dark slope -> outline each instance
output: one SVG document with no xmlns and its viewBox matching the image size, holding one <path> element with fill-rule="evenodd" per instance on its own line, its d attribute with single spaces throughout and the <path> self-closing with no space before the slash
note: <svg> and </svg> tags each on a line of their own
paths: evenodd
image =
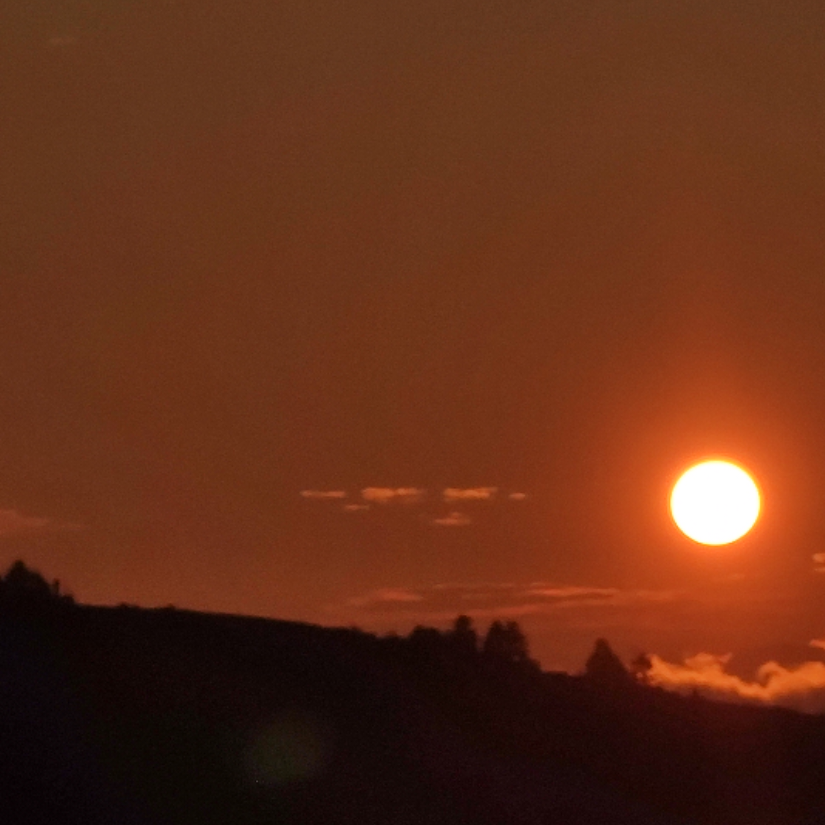
<svg viewBox="0 0 825 825">
<path fill-rule="evenodd" d="M 354 823 L 478 823 L 766 823 L 814 823 L 825 809 L 825 724 L 821 718 L 685 699 L 620 681 L 605 684 L 558 674 L 542 674 L 529 662 L 500 661 L 451 644 L 449 636 L 382 640 L 363 633 L 276 621 L 165 610 L 60 606 L 8 612 L 0 620 L 1 821 L 36 823 Z"/>
</svg>

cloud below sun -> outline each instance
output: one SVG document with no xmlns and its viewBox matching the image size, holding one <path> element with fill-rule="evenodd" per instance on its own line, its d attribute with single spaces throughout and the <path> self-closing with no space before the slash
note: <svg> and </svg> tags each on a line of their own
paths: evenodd
<svg viewBox="0 0 825 825">
<path fill-rule="evenodd" d="M 726 666 L 731 658 L 730 654 L 721 655 L 699 653 L 686 659 L 680 664 L 668 662 L 656 655 L 650 656 L 651 666 L 648 676 L 649 684 L 682 693 L 696 692 L 707 698 L 753 704 L 770 704 L 810 713 L 825 713 L 825 663 L 818 661 L 806 661 L 795 667 L 785 667 L 772 660 L 758 667 L 755 680 L 749 681 L 726 671 Z M 825 642 L 814 640 L 811 645 L 825 649 Z"/>
<path fill-rule="evenodd" d="M 456 509 L 438 512 L 439 504 L 463 505 L 469 508 L 495 503 L 499 496 L 500 488 L 496 486 L 464 487 L 448 487 L 432 492 L 424 488 L 412 486 L 401 487 L 367 486 L 351 494 L 345 489 L 311 488 L 300 490 L 299 495 L 304 500 L 321 504 L 336 505 L 335 509 L 345 513 L 365 512 L 374 508 L 381 509 L 391 505 L 403 505 L 407 508 L 423 507 L 422 522 L 434 527 L 465 527 L 473 523 L 474 518 L 468 513 Z M 519 491 L 511 491 L 500 496 L 506 502 L 524 502 L 528 497 L 526 493 Z"/>
<path fill-rule="evenodd" d="M 575 609 L 601 608 L 610 610 L 623 609 L 671 601 L 678 596 L 671 591 L 647 590 L 624 590 L 617 588 L 566 585 L 538 582 L 527 585 L 482 583 L 474 584 L 454 584 L 442 583 L 427 587 L 417 588 L 394 587 L 382 588 L 348 600 L 346 606 L 355 607 L 374 617 L 403 618 L 422 623 L 442 623 L 450 620 L 460 613 L 476 618 L 498 617 L 537 616 Z"/>
<path fill-rule="evenodd" d="M 472 519 L 466 514 L 459 511 L 452 511 L 444 516 L 432 519 L 431 523 L 436 526 L 447 527 L 463 527 L 472 523 Z"/>
<path fill-rule="evenodd" d="M 374 487 L 368 487 L 361 490 L 361 497 L 365 501 L 384 505 L 395 502 L 406 504 L 416 504 L 422 502 L 426 495 L 426 490 L 420 488 L 410 487 L 396 488 Z"/>
<path fill-rule="evenodd" d="M 481 487 L 477 488 L 445 488 L 442 493 L 442 497 L 445 502 L 468 501 L 489 501 L 493 499 L 498 491 L 498 487 Z"/>
</svg>

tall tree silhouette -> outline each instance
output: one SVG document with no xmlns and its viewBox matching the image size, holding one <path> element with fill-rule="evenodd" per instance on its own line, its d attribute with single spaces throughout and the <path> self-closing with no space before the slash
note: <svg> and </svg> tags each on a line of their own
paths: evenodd
<svg viewBox="0 0 825 825">
<path fill-rule="evenodd" d="M 585 665 L 585 675 L 594 683 L 611 686 L 626 684 L 631 681 L 630 675 L 618 657 L 604 638 L 598 638 L 595 643 L 594 648 Z"/>
<path fill-rule="evenodd" d="M 456 619 L 451 630 L 448 635 L 450 644 L 456 656 L 463 659 L 471 658 L 477 654 L 478 650 L 478 637 L 471 618 L 465 615 L 459 615 Z"/>
<path fill-rule="evenodd" d="M 485 657 L 493 661 L 512 663 L 524 663 L 530 660 L 527 640 L 518 623 L 514 621 L 503 623 L 499 621 L 494 621 L 489 628 L 484 641 L 482 651 Z"/>
<path fill-rule="evenodd" d="M 435 628 L 418 625 L 412 630 L 408 638 L 410 646 L 412 650 L 417 656 L 427 659 L 436 659 L 442 656 L 444 649 L 444 638 L 440 631 Z"/>
</svg>

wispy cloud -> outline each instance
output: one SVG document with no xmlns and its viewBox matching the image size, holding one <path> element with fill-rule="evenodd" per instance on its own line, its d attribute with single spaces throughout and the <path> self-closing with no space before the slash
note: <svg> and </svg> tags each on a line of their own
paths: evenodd
<svg viewBox="0 0 825 825">
<path fill-rule="evenodd" d="M 379 504 L 399 503 L 408 504 L 415 504 L 423 501 L 426 495 L 426 490 L 420 488 L 410 487 L 395 488 L 377 487 L 368 487 L 361 490 L 361 497 L 366 501 Z"/>
<path fill-rule="evenodd" d="M 348 600 L 347 604 L 354 607 L 373 607 L 377 605 L 418 603 L 424 600 L 425 597 L 414 591 L 404 588 L 382 588 L 360 597 L 355 597 Z"/>
<path fill-rule="evenodd" d="M 52 48 L 64 48 L 76 45 L 78 41 L 77 37 L 73 35 L 56 35 L 49 38 L 47 42 L 48 46 Z"/>
<path fill-rule="evenodd" d="M 423 521 L 438 526 L 465 526 L 471 522 L 470 517 L 455 510 L 446 515 L 431 512 L 441 502 L 458 505 L 463 504 L 472 506 L 476 503 L 494 503 L 500 496 L 500 488 L 493 486 L 484 486 L 468 488 L 454 487 L 447 487 L 430 495 L 425 488 L 410 486 L 389 487 L 379 486 L 367 486 L 351 498 L 345 489 L 322 489 L 312 488 L 300 490 L 299 495 L 306 500 L 325 502 L 342 502 L 341 510 L 348 512 L 356 512 L 367 509 L 372 505 L 389 505 L 393 504 L 414 505 L 425 505 L 429 502 L 432 506 L 422 514 Z M 512 492 L 507 495 L 507 500 L 521 501 L 528 497 L 525 493 Z"/>
<path fill-rule="evenodd" d="M 467 514 L 457 511 L 453 511 L 445 516 L 432 519 L 431 524 L 442 527 L 463 527 L 472 523 L 472 519 Z"/>
<path fill-rule="evenodd" d="M 616 588 L 608 588 L 573 586 L 548 586 L 537 584 L 539 585 L 532 585 L 529 589 L 525 591 L 527 595 L 545 597 L 552 599 L 601 598 L 611 598 L 616 596 L 622 592 Z"/>
<path fill-rule="evenodd" d="M 765 663 L 758 669 L 755 681 L 748 681 L 725 671 L 731 654 L 719 655 L 708 653 L 700 653 L 685 659 L 682 664 L 670 663 L 655 655 L 650 657 L 652 667 L 647 676 L 651 684 L 680 692 L 697 692 L 711 698 L 759 704 L 774 704 L 806 712 L 815 713 L 825 711 L 825 664 L 818 661 L 810 661 L 793 668 L 787 668 L 773 661 Z"/>
<path fill-rule="evenodd" d="M 825 573 L 825 553 L 815 553 L 812 557 L 815 566 L 814 568 L 814 572 L 819 573 Z"/>
<path fill-rule="evenodd" d="M 456 488 L 450 487 L 443 490 L 442 497 L 445 502 L 468 501 L 490 501 L 495 497 L 498 491 L 498 487 L 488 486 L 487 487 L 467 488 Z"/>
<path fill-rule="evenodd" d="M 405 589 L 387 588 L 348 600 L 347 607 L 368 610 L 372 615 L 380 614 L 424 622 L 438 623 L 462 613 L 478 618 L 553 615 L 567 615 L 576 610 L 587 611 L 598 610 L 613 613 L 675 600 L 679 596 L 670 591 L 631 590 L 573 585 L 556 585 L 540 583 L 527 585 L 485 583 L 475 584 L 446 584 L 442 583 L 413 591 L 414 598 L 387 598 L 386 594 L 411 593 Z"/>
<path fill-rule="evenodd" d="M 26 516 L 13 509 L 0 509 L 0 537 L 28 535 L 46 532 L 61 532 L 82 530 L 82 525 L 40 517 Z"/>
<path fill-rule="evenodd" d="M 300 492 L 301 497 L 311 500 L 339 500 L 344 499 L 348 496 L 345 490 L 325 490 L 307 489 Z"/>
</svg>

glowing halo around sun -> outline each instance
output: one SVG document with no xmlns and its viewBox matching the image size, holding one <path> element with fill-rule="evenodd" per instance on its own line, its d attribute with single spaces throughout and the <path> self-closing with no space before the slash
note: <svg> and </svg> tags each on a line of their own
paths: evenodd
<svg viewBox="0 0 825 825">
<path fill-rule="evenodd" d="M 680 530 L 688 537 L 698 543 L 708 545 L 722 545 L 729 544 L 741 538 L 750 531 L 759 516 L 761 503 L 759 490 L 752 477 L 741 467 L 730 461 L 716 459 L 701 462 L 691 467 L 682 474 L 674 486 L 670 498 L 670 508 L 673 519 Z"/>
</svg>

